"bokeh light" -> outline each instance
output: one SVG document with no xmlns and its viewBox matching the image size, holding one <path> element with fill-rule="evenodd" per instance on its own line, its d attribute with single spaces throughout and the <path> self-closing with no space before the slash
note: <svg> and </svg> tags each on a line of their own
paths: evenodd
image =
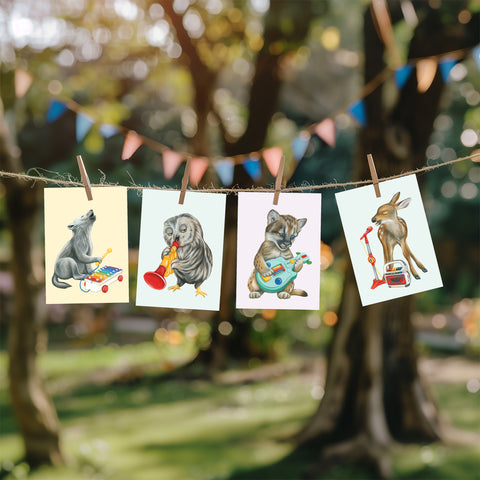
<svg viewBox="0 0 480 480">
<path fill-rule="evenodd" d="M 432 316 L 432 323 L 433 327 L 437 329 L 441 329 L 445 327 L 447 324 L 447 319 L 446 315 L 442 313 L 439 313 Z"/>
<path fill-rule="evenodd" d="M 473 379 L 469 379 L 466 385 L 466 387 L 468 392 L 474 394 L 478 393 L 480 390 L 480 380 L 477 378 L 471 378 Z"/>
<path fill-rule="evenodd" d="M 326 311 L 324 315 L 323 316 L 323 323 L 328 326 L 333 326 L 337 323 L 338 319 L 338 318 L 337 314 L 333 311 Z"/>
<path fill-rule="evenodd" d="M 462 132 L 460 139 L 463 145 L 467 147 L 472 147 L 476 145 L 478 143 L 479 139 L 477 132 L 476 132 L 472 129 L 467 129 Z"/>
<path fill-rule="evenodd" d="M 333 51 L 338 49 L 340 44 L 340 40 L 341 36 L 338 28 L 334 26 L 330 26 L 323 31 L 321 35 L 321 42 L 323 46 L 326 50 Z"/>
<path fill-rule="evenodd" d="M 218 326 L 218 330 L 221 335 L 227 336 L 231 334 L 233 330 L 233 327 L 231 323 L 227 321 L 222 321 Z"/>
</svg>

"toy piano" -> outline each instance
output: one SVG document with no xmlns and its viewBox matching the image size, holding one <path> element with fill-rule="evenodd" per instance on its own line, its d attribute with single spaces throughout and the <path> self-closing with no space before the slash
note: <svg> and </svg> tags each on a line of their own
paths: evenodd
<svg viewBox="0 0 480 480">
<path fill-rule="evenodd" d="M 116 267 L 108 266 L 102 266 L 102 267 L 89 274 L 83 281 L 83 286 L 89 291 L 96 292 L 101 291 L 104 293 L 108 292 L 108 285 L 118 280 L 120 283 L 123 279 L 122 269 Z"/>
<path fill-rule="evenodd" d="M 286 285 L 297 277 L 297 273 L 293 269 L 297 259 L 301 258 L 304 264 L 311 264 L 311 262 L 308 255 L 304 253 L 297 253 L 297 256 L 291 259 L 286 259 L 281 256 L 266 262 L 267 267 L 271 268 L 273 271 L 272 275 L 263 277 L 257 270 L 256 275 L 256 279 L 258 284 L 263 291 L 272 293 L 282 291 Z"/>
</svg>

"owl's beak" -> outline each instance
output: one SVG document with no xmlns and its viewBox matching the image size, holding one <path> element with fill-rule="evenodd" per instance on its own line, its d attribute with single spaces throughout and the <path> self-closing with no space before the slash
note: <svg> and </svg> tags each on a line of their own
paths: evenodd
<svg viewBox="0 0 480 480">
<path fill-rule="evenodd" d="M 179 236 L 178 235 L 174 237 L 174 241 L 179 243 Z"/>
</svg>

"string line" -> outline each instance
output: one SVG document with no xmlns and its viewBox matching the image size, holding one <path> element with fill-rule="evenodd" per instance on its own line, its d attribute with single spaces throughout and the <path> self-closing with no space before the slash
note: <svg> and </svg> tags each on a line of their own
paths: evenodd
<svg viewBox="0 0 480 480">
<path fill-rule="evenodd" d="M 67 180 L 60 178 L 52 178 L 41 175 L 35 175 L 11 172 L 0 170 L 0 177 L 7 178 L 17 178 L 25 181 L 42 182 L 59 186 L 72 187 L 84 187 L 83 183 L 75 180 L 71 180 L 71 175 L 67 175 Z M 282 187 L 281 192 L 285 193 L 318 190 L 333 188 L 342 188 L 353 187 L 372 184 L 372 180 L 366 180 L 343 182 L 337 182 L 309 185 L 304 184 L 300 186 Z M 434 165 L 429 165 L 395 175 L 379 178 L 379 182 L 391 180 L 414 174 L 428 172 L 444 166 L 452 165 L 467 160 L 471 160 L 475 162 L 480 162 L 480 152 Z M 209 187 L 193 189 L 189 186 L 188 190 L 193 191 L 199 191 L 207 193 L 218 193 L 235 194 L 239 192 L 275 192 L 275 186 L 270 187 L 261 187 L 239 188 L 240 187 L 221 188 Z M 92 187 L 104 187 L 123 186 L 131 190 L 136 190 L 153 189 L 162 190 L 179 191 L 179 189 L 174 187 L 152 185 L 144 186 L 136 184 L 131 176 L 132 185 L 122 185 L 105 181 L 106 177 L 104 173 L 100 171 L 102 174 L 102 183 L 96 184 L 91 184 Z M 33 170 L 38 172 L 38 169 L 30 169 Z M 53 172 L 57 175 L 61 174 Z"/>
<path fill-rule="evenodd" d="M 374 91 L 396 72 L 391 66 L 386 66 L 368 82 L 363 86 L 359 92 L 324 118 L 332 118 L 342 113 L 347 111 L 349 106 L 356 102 L 361 101 Z M 262 148 L 256 151 L 246 152 L 241 154 L 226 156 L 218 155 L 211 157 L 175 150 L 174 151 L 182 156 L 182 162 L 184 162 L 189 158 L 202 157 L 214 162 L 226 158 L 233 160 L 235 164 L 241 164 L 246 157 L 253 154 L 261 154 L 266 148 Z M 110 124 L 118 129 L 118 133 L 126 136 L 130 131 L 141 139 L 143 145 L 161 154 L 168 150 L 173 150 L 172 148 L 124 126 Z M 427 59 L 435 59 L 439 61 L 443 58 L 448 58 L 461 59 L 467 56 L 473 47 L 467 47 L 465 48 L 429 56 L 407 59 L 405 65 L 415 66 L 420 62 Z M 99 118 L 93 113 L 71 99 L 59 95 L 55 97 L 60 101 L 70 110 L 78 114 L 87 114 L 94 119 L 94 123 L 105 123 L 109 124 L 109 122 L 101 122 Z M 315 127 L 322 122 L 316 122 L 302 128 L 301 131 L 305 131 L 312 135 L 315 131 Z"/>
</svg>

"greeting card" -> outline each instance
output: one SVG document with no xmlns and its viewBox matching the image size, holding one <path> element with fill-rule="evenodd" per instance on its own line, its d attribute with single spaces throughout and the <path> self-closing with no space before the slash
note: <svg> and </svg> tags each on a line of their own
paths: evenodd
<svg viewBox="0 0 480 480">
<path fill-rule="evenodd" d="M 237 308 L 266 309 L 296 309 L 315 310 L 319 308 L 321 199 L 321 194 L 285 193 L 280 195 L 277 206 L 272 204 L 273 195 L 269 193 L 240 193 L 238 206 L 237 269 L 236 304 Z"/>
<path fill-rule="evenodd" d="M 46 304 L 95 303 L 120 303 L 129 301 L 128 275 L 127 189 L 123 187 L 94 187 L 92 190 L 93 200 L 89 201 L 83 188 L 47 188 L 44 192 L 45 224 L 45 252 Z"/>
<path fill-rule="evenodd" d="M 337 193 L 336 198 L 361 299 L 364 306 L 437 288 L 442 286 L 442 282 L 430 233 L 418 185 L 415 174 L 379 183 L 381 197 L 377 198 L 372 185 Z"/>
<path fill-rule="evenodd" d="M 141 220 L 136 305 L 148 306 L 205 310 L 218 310 L 220 297 L 224 232 L 225 205 L 226 195 L 195 192 L 187 192 L 183 204 L 179 204 L 179 191 L 143 190 Z"/>
</svg>

